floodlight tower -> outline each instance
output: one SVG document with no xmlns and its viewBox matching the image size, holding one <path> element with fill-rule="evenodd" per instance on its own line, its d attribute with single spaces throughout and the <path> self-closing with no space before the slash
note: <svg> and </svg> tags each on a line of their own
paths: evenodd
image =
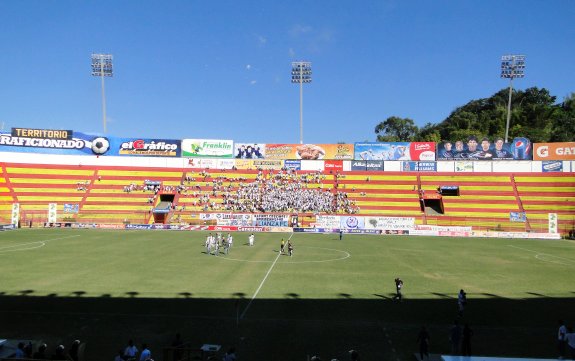
<svg viewBox="0 0 575 361">
<path fill-rule="evenodd" d="M 105 90 L 105 86 L 104 77 L 113 77 L 113 67 L 112 63 L 113 57 L 111 54 L 92 54 L 91 58 L 92 60 L 92 76 L 98 76 L 101 78 L 102 100 L 102 104 L 103 126 L 104 133 L 106 133 L 106 111 Z"/>
<path fill-rule="evenodd" d="M 291 83 L 299 83 L 300 87 L 300 144 L 303 144 L 303 83 L 311 83 L 312 79 L 311 76 L 312 72 L 311 67 L 311 62 L 305 62 L 302 61 L 298 62 L 292 62 L 292 76 Z"/>
<path fill-rule="evenodd" d="M 507 117 L 505 135 L 505 142 L 508 143 L 508 136 L 511 113 L 511 103 L 512 93 L 513 85 L 512 87 L 513 79 L 518 78 L 524 78 L 525 62 L 525 55 L 504 55 L 501 59 L 501 78 L 505 78 L 510 79 L 509 92 L 509 96 L 507 110 Z"/>
</svg>

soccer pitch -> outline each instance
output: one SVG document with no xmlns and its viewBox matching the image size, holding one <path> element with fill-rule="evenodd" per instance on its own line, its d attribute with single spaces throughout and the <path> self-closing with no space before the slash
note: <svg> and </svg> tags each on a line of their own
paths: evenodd
<svg viewBox="0 0 575 361">
<path fill-rule="evenodd" d="M 67 344 L 77 337 L 87 343 L 87 360 L 110 359 L 129 339 L 150 344 L 156 360 L 161 360 L 162 348 L 169 345 L 177 331 L 195 349 L 206 343 L 235 346 L 241 360 L 305 360 L 307 355 L 319 355 L 324 359 L 346 359 L 348 349 L 357 349 L 364 360 L 409 360 L 417 349 L 415 342 L 420 325 L 426 325 L 431 333 L 431 353 L 450 353 L 449 330 L 454 320 L 469 324 L 474 331 L 472 350 L 474 355 L 536 357 L 556 357 L 555 342 L 557 320 L 562 319 L 573 325 L 575 242 L 563 240 L 452 238 L 367 235 L 345 235 L 341 241 L 336 234 L 256 233 L 254 247 L 247 246 L 249 233 L 233 233 L 234 244 L 228 255 L 208 255 L 203 244 L 208 232 L 59 229 L 21 229 L 0 233 L 0 311 L 3 321 L 1 338 L 35 339 Z M 467 292 L 468 305 L 461 319 L 457 314 L 457 294 L 461 288 Z M 404 279 L 404 302 L 393 301 L 395 276 Z M 279 253 L 281 238 L 294 244 L 294 255 L 290 257 Z"/>
</svg>

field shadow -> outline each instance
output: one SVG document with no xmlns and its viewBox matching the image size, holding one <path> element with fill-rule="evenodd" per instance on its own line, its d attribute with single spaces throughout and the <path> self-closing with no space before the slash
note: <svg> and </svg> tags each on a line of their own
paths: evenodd
<svg viewBox="0 0 575 361">
<path fill-rule="evenodd" d="M 153 346 L 153 351 L 161 361 L 162 347 L 169 345 L 173 336 L 180 331 L 190 345 L 198 348 L 205 343 L 222 345 L 222 351 L 234 345 L 245 359 L 259 360 L 263 354 L 274 355 L 273 360 L 304 360 L 306 355 L 320 353 L 325 357 L 345 359 L 347 349 L 362 349 L 362 359 L 407 359 L 414 351 L 416 335 L 422 324 L 427 326 L 434 340 L 432 353 L 449 353 L 448 332 L 455 319 L 471 324 L 474 331 L 474 353 L 485 355 L 548 358 L 556 357 L 553 337 L 558 319 L 569 319 L 575 297 L 565 298 L 550 297 L 534 292 L 527 292 L 531 297 L 519 299 L 502 298 L 496 295 L 478 298 L 468 295 L 468 302 L 463 318 L 458 318 L 457 299 L 443 293 L 431 293 L 429 299 L 412 299 L 406 294 L 405 303 L 392 301 L 393 293 L 375 293 L 368 299 L 362 299 L 350 293 L 336 292 L 327 299 L 308 299 L 295 292 L 284 293 L 279 299 L 247 299 L 246 293 L 230 291 L 225 298 L 198 298 L 188 292 L 176 293 L 173 298 L 144 298 L 134 291 L 125 292 L 123 298 L 104 294 L 94 297 L 88 296 L 82 291 L 76 291 L 64 296 L 53 294 L 48 297 L 35 296 L 35 290 L 26 290 L 10 296 L 0 291 L 0 317 L 3 323 L 3 338 L 39 339 L 48 342 L 70 342 L 76 338 L 88 343 L 95 354 L 86 356 L 86 361 L 97 361 L 104 355 L 113 356 L 128 338 L 134 338 L 137 343 L 146 342 Z M 380 347 L 389 340 L 399 355 L 391 353 L 391 347 Z"/>
</svg>

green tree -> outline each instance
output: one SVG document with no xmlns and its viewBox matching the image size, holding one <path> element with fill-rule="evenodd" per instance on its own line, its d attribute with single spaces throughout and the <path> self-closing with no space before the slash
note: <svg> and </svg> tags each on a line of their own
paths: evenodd
<svg viewBox="0 0 575 361">
<path fill-rule="evenodd" d="M 415 125 L 413 120 L 408 118 L 401 118 L 393 116 L 380 123 L 375 128 L 375 132 L 377 135 L 377 141 L 389 142 L 412 141 L 418 132 L 418 127 Z"/>
<path fill-rule="evenodd" d="M 575 140 L 575 93 L 571 93 L 570 96 L 566 97 L 562 104 L 558 105 L 556 111 L 553 116 L 553 124 L 550 139 L 553 142 L 571 142 Z"/>
</svg>

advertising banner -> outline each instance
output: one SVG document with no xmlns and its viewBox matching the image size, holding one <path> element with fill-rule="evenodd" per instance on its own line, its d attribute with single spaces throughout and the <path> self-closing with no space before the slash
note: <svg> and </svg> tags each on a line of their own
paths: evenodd
<svg viewBox="0 0 575 361">
<path fill-rule="evenodd" d="M 200 213 L 200 220 L 216 220 L 218 226 L 253 226 L 253 219 L 251 214 L 245 214 L 223 213 Z"/>
<path fill-rule="evenodd" d="M 384 161 L 389 160 L 411 160 L 410 151 L 410 142 L 396 142 L 386 143 L 375 142 L 371 143 L 354 143 L 354 160 L 382 160 Z"/>
<path fill-rule="evenodd" d="M 284 160 L 284 167 L 288 169 L 297 170 L 301 170 L 301 160 Z"/>
<path fill-rule="evenodd" d="M 279 170 L 283 168 L 283 160 L 272 160 L 256 159 L 258 160 L 253 160 L 253 166 L 257 169 L 270 169 Z"/>
<path fill-rule="evenodd" d="M 455 164 L 455 172 L 473 172 L 474 167 L 473 166 L 473 162 L 469 161 L 456 161 Z"/>
<path fill-rule="evenodd" d="M 414 228 L 415 222 L 415 218 L 409 217 L 375 217 L 365 216 L 365 228 L 368 229 L 394 230 L 405 230 Z"/>
<path fill-rule="evenodd" d="M 367 161 L 363 160 L 355 160 L 351 162 L 351 170 L 354 171 L 366 171 L 367 169 Z"/>
<path fill-rule="evenodd" d="M 344 160 L 349 160 L 353 159 L 353 144 L 266 144 L 265 153 L 265 159 L 287 159 L 316 160 L 321 159 Z"/>
<path fill-rule="evenodd" d="M 542 172 L 563 172 L 563 161 L 542 161 Z"/>
<path fill-rule="evenodd" d="M 325 160 L 324 163 L 324 171 L 329 172 L 339 171 L 343 171 L 343 161 L 339 160 Z"/>
<path fill-rule="evenodd" d="M 511 151 L 512 143 L 504 143 L 503 138 L 498 138 L 492 143 L 487 137 L 480 140 L 475 136 L 471 136 L 466 140 L 459 140 L 454 142 L 448 141 L 438 144 L 437 160 L 456 159 L 491 160 L 510 160 L 514 159 L 513 154 Z"/>
<path fill-rule="evenodd" d="M 487 137 L 479 139 L 475 136 L 471 136 L 466 140 L 459 140 L 454 142 L 448 141 L 438 144 L 437 160 L 456 159 L 491 160 L 532 160 L 531 143 L 527 138 L 516 138 L 510 143 L 505 143 L 502 138 L 498 138 L 491 140 Z"/>
<path fill-rule="evenodd" d="M 560 142 L 556 143 L 534 143 L 534 149 L 533 160 L 575 160 L 575 142 Z"/>
<path fill-rule="evenodd" d="M 57 222 L 57 204 L 55 203 L 49 203 L 48 206 L 48 210 L 47 221 L 51 223 L 56 222 Z"/>
<path fill-rule="evenodd" d="M 233 158 L 234 153 L 233 140 L 222 140 L 200 139 L 183 139 L 181 142 L 182 151 L 181 153 L 183 157 L 218 158 Z"/>
<path fill-rule="evenodd" d="M 65 213 L 78 213 L 79 211 L 79 204 L 64 204 L 63 211 Z"/>
<path fill-rule="evenodd" d="M 364 217 L 348 216 L 341 216 L 340 219 L 340 228 L 343 229 L 365 229 L 365 221 Z"/>
<path fill-rule="evenodd" d="M 433 142 L 410 142 L 410 152 L 411 160 L 432 161 L 436 160 L 436 144 Z"/>
<path fill-rule="evenodd" d="M 437 171 L 437 163 L 432 161 L 428 162 L 420 161 L 421 162 L 413 161 L 403 161 L 401 169 L 404 171 L 410 171 L 429 172 L 433 172 Z"/>
<path fill-rule="evenodd" d="M 289 215 L 283 215 L 261 214 L 256 214 L 252 217 L 254 217 L 254 226 L 260 226 L 283 227 L 288 227 Z"/>
<path fill-rule="evenodd" d="M 19 222 L 20 216 L 20 208 L 19 203 L 13 203 L 12 205 L 11 220 L 11 224 L 14 224 L 12 225 L 17 226 Z"/>
<path fill-rule="evenodd" d="M 18 152 L 25 153 L 39 153 L 69 155 L 102 155 L 109 151 L 110 145 L 108 138 L 96 135 L 87 134 L 65 130 L 34 129 L 20 128 L 12 128 L 12 133 L 0 133 L 0 151 Z"/>
<path fill-rule="evenodd" d="M 369 171 L 383 171 L 384 169 L 384 162 L 379 160 L 367 160 L 366 163 L 366 170 Z"/>
<path fill-rule="evenodd" d="M 526 213 L 524 212 L 510 212 L 510 221 L 513 222 L 521 222 L 525 223 L 526 221 Z"/>
<path fill-rule="evenodd" d="M 106 155 L 135 156 L 168 157 L 178 157 L 181 155 L 180 148 L 181 143 L 180 140 L 155 139 L 129 138 L 121 138 L 109 137 L 108 139 L 110 150 Z"/>
<path fill-rule="evenodd" d="M 234 158 L 239 159 L 258 159 L 265 158 L 265 152 L 266 146 L 265 144 L 251 143 L 234 143 Z"/>
<path fill-rule="evenodd" d="M 316 217 L 316 226 L 320 228 L 329 228 L 331 229 L 340 228 L 340 216 L 338 216 L 320 215 Z"/>
<path fill-rule="evenodd" d="M 558 218 L 556 213 L 549 213 L 548 216 L 548 233 L 558 233 Z"/>
</svg>

